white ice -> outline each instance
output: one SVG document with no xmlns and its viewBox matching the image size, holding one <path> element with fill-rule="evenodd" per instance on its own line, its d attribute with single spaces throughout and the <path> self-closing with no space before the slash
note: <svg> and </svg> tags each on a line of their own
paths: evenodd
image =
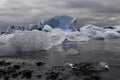
<svg viewBox="0 0 120 80">
<path fill-rule="evenodd" d="M 62 43 L 66 38 L 69 41 L 87 41 L 88 39 L 88 37 L 82 36 L 78 36 L 76 33 L 72 32 L 66 32 L 61 29 L 49 29 L 52 31 L 48 32 L 35 30 L 29 31 L 28 30 L 22 31 L 16 31 L 15 33 L 11 34 L 1 35 L 0 38 L 0 45 L 1 43 L 0 47 L 1 51 L 4 47 L 5 50 L 3 51 L 7 51 L 8 50 L 9 52 L 8 48 L 10 49 L 9 47 L 13 48 L 11 50 L 15 49 L 13 50 L 16 51 L 33 51 L 44 50 L 48 50 L 54 46 L 56 46 L 62 44 Z M 78 34 L 80 33 L 78 32 L 77 32 Z"/>
<path fill-rule="evenodd" d="M 103 39 L 101 38 L 108 39 L 113 39 L 120 38 L 120 32 L 119 34 L 120 28 L 112 29 L 103 29 L 102 27 L 98 27 L 93 25 L 86 25 L 81 28 L 80 29 L 81 34 L 85 36 L 88 36 L 92 38 L 99 38 Z"/>
</svg>

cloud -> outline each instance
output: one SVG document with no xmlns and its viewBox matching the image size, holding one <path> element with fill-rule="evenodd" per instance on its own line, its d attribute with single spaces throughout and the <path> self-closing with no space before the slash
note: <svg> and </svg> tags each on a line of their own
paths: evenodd
<svg viewBox="0 0 120 80">
<path fill-rule="evenodd" d="M 18 25 L 17 24 L 29 25 L 28 24 L 32 23 L 36 24 L 38 20 L 49 18 L 53 16 L 60 15 L 67 15 L 75 17 L 78 17 L 80 20 L 80 24 L 83 25 L 87 23 L 91 23 L 97 25 L 103 25 L 101 26 L 111 25 L 113 26 L 120 25 L 120 6 L 119 8 L 120 1 L 118 0 L 1 0 L 0 7 L 0 28 L 1 30 L 6 28 L 9 25 L 14 24 Z"/>
<path fill-rule="evenodd" d="M 118 13 L 116 14 L 120 13 L 120 9 L 119 4 L 120 4 L 120 0 L 114 0 L 116 1 L 112 0 L 73 0 L 75 1 L 71 0 L 67 0 L 67 6 L 66 4 L 67 7 L 76 8 L 83 8 L 88 9 L 95 12 L 104 13 Z"/>
</svg>

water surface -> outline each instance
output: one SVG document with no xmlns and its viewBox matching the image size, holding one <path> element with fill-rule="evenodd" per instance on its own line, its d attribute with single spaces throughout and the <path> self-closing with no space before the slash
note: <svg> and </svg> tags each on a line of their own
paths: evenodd
<svg viewBox="0 0 120 80">
<path fill-rule="evenodd" d="M 45 69 L 51 68 L 51 66 L 58 65 L 65 65 L 63 64 L 67 62 L 71 63 L 88 62 L 98 62 L 102 61 L 108 63 L 110 67 L 110 71 L 107 73 L 103 73 L 102 75 L 103 79 L 101 80 L 120 80 L 120 40 L 116 39 L 118 40 L 107 40 L 101 41 L 95 40 L 91 40 L 87 42 L 66 42 L 66 41 L 61 45 L 54 47 L 47 51 L 43 51 L 27 52 L 18 52 L 13 54 L 15 55 L 9 55 L 1 56 L 1 59 L 8 59 L 12 60 L 12 59 L 29 60 L 33 60 L 33 61 L 37 60 L 41 60 L 46 63 Z M 75 50 L 75 51 L 71 52 L 73 51 L 71 50 Z M 75 54 L 73 53 L 75 52 Z M 72 52 L 73 54 L 71 54 Z"/>
</svg>

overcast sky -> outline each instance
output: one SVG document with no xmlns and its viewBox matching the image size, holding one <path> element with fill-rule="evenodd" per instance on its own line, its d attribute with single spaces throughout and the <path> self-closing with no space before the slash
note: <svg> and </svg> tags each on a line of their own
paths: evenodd
<svg viewBox="0 0 120 80">
<path fill-rule="evenodd" d="M 35 24 L 40 20 L 45 18 L 49 18 L 53 16 L 60 15 L 68 15 L 74 17 L 76 17 L 80 19 L 80 23 L 81 25 L 86 24 L 93 24 L 101 26 L 119 26 L 120 24 L 120 0 L 0 0 L 0 31 L 5 30 L 8 26 L 13 24 L 18 25 L 24 25 Z"/>
</svg>

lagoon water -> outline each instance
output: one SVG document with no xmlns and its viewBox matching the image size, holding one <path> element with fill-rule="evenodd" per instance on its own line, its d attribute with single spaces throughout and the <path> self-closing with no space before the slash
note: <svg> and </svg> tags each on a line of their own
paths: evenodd
<svg viewBox="0 0 120 80">
<path fill-rule="evenodd" d="M 25 60 L 23 61 L 29 60 L 33 61 L 40 60 L 46 63 L 45 69 L 52 67 L 50 66 L 59 65 L 65 65 L 63 64 L 67 62 L 72 63 L 89 62 L 98 62 L 102 61 L 108 63 L 110 67 L 110 71 L 107 73 L 100 74 L 102 75 L 102 80 L 120 80 L 120 40 L 118 39 L 113 39 L 111 40 L 91 40 L 87 42 L 70 42 L 64 41 L 63 44 L 58 46 L 54 47 L 47 51 L 42 51 L 26 52 L 17 52 L 11 55 L 5 55 L 0 57 L 2 59 L 10 60 L 14 62 L 15 60 L 13 59 L 19 60 L 17 61 L 22 60 L 20 61 Z"/>
</svg>

